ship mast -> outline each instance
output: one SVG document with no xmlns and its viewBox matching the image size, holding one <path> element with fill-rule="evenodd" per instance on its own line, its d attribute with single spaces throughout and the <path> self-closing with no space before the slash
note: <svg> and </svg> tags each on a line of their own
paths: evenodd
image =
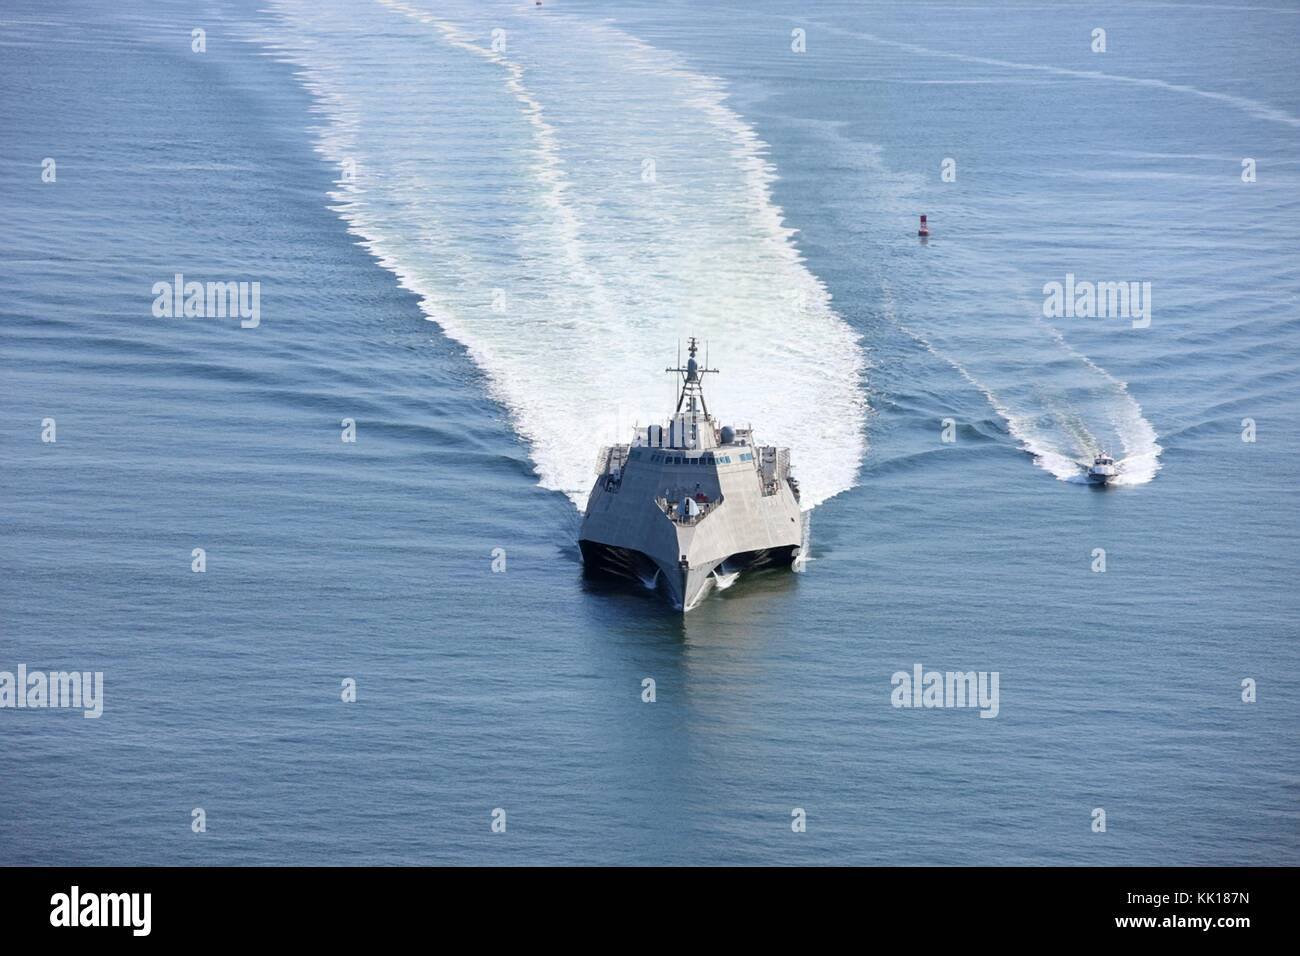
<svg viewBox="0 0 1300 956">
<path fill-rule="evenodd" d="M 703 394 L 701 376 L 710 373 L 716 374 L 719 370 L 715 368 L 700 367 L 696 359 L 698 344 L 696 337 L 690 337 L 688 341 L 688 350 L 689 358 L 685 367 L 667 368 L 665 372 L 681 374 L 681 385 L 675 413 L 682 413 L 684 404 L 687 412 L 694 413 L 701 410 L 707 419 L 708 413 Z"/>
</svg>

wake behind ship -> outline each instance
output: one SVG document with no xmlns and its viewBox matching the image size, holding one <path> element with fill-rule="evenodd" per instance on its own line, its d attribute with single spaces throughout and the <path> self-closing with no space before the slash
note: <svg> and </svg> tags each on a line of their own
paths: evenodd
<svg viewBox="0 0 1300 956">
<path fill-rule="evenodd" d="M 680 611 L 690 611 L 719 581 L 729 583 L 738 572 L 767 566 L 792 564 L 800 555 L 802 535 L 798 485 L 791 473 L 789 449 L 754 444 L 750 428 L 720 427 L 707 410 L 701 376 L 718 370 L 701 367 L 697 361 L 697 340 L 691 337 L 687 365 L 665 370 L 682 376 L 676 410 L 668 424 L 637 427 L 632 443 L 603 448 L 578 539 L 587 569 L 655 583 Z"/>
</svg>

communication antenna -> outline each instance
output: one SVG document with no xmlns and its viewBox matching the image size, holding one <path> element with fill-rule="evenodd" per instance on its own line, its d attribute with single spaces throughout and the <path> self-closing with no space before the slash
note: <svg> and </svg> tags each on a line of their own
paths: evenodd
<svg viewBox="0 0 1300 956">
<path fill-rule="evenodd" d="M 693 413 L 698 408 L 708 417 L 708 410 L 703 398 L 701 378 L 704 374 L 717 373 L 717 369 L 707 367 L 707 360 L 704 368 L 700 367 L 696 360 L 698 341 L 695 337 L 691 337 L 688 343 L 689 361 L 684 367 L 680 363 L 680 341 L 678 352 L 678 366 L 664 370 L 680 376 L 681 388 L 677 398 L 676 413 L 681 413 L 684 404 Z"/>
</svg>

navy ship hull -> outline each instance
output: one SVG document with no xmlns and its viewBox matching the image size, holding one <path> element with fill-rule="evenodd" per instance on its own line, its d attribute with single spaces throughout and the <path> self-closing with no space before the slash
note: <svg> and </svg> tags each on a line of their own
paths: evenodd
<svg viewBox="0 0 1300 956">
<path fill-rule="evenodd" d="M 778 548 L 767 548 L 728 556 L 709 571 L 712 581 L 699 577 L 703 584 L 690 598 L 689 608 L 685 605 L 692 578 L 689 568 L 664 569 L 647 554 L 630 549 L 585 540 L 579 542 L 584 564 L 584 573 L 593 578 L 601 578 L 639 585 L 660 592 L 678 609 L 691 609 L 715 586 L 718 577 L 793 566 L 800 556 L 801 547 L 794 545 Z"/>
</svg>

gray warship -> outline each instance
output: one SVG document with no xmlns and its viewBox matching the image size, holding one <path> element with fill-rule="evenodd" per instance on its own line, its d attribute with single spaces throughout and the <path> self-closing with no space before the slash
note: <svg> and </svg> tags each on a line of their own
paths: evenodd
<svg viewBox="0 0 1300 956">
<path fill-rule="evenodd" d="M 792 475 L 789 449 L 756 444 L 749 428 L 719 426 L 706 407 L 701 378 L 719 371 L 697 363 L 698 340 L 689 339 L 687 364 L 665 370 L 681 377 L 676 409 L 668 424 L 636 427 L 631 443 L 602 448 L 597 465 L 597 474 L 581 525 L 579 543 L 587 573 L 623 576 L 660 590 L 683 613 L 691 610 L 716 586 L 730 584 L 738 573 L 768 566 L 790 565 L 800 558 L 803 536 L 798 484 Z"/>
</svg>

